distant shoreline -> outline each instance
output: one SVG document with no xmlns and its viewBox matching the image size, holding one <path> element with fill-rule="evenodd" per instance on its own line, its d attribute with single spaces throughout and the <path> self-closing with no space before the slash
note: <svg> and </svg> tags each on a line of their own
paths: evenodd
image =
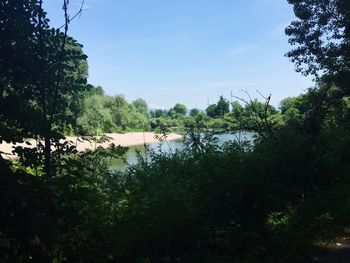
<svg viewBox="0 0 350 263">
<path fill-rule="evenodd" d="M 98 147 L 107 148 L 113 143 L 116 145 L 120 145 L 124 147 L 128 147 L 133 146 L 158 142 L 159 140 L 155 138 L 156 133 L 152 132 L 130 132 L 125 134 L 115 133 L 111 133 L 103 134 L 109 138 L 108 142 L 99 143 L 91 142 L 82 139 L 83 136 L 67 136 L 64 141 L 69 141 L 77 147 L 78 152 L 83 152 L 89 150 L 93 150 Z M 27 140 L 32 144 L 30 145 L 23 143 L 16 143 L 16 144 L 4 142 L 0 144 L 0 152 L 3 157 L 7 159 L 12 159 L 17 157 L 12 153 L 13 147 L 22 146 L 22 147 L 31 148 L 35 147 L 35 140 Z M 175 133 L 171 133 L 166 136 L 168 141 L 180 139 L 184 136 Z"/>
</svg>

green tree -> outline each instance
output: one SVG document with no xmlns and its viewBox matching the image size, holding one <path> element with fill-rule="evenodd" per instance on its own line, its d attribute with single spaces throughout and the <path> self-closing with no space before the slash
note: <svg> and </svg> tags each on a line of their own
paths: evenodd
<svg viewBox="0 0 350 263">
<path fill-rule="evenodd" d="M 102 96 L 105 95 L 104 91 L 102 87 L 98 85 L 99 86 L 90 85 L 92 84 L 87 84 L 88 87 L 88 91 L 85 93 L 88 93 L 88 95 L 98 95 Z"/>
<path fill-rule="evenodd" d="M 286 29 L 286 33 L 289 37 L 289 43 L 297 47 L 286 54 L 295 63 L 297 71 L 301 72 L 306 75 L 310 74 L 318 76 L 323 74 L 331 81 L 333 81 L 345 91 L 348 95 L 350 91 L 349 85 L 350 81 L 350 54 L 349 50 L 350 42 L 350 2 L 347 0 L 289 0 L 287 1 L 294 6 L 294 10 L 297 20 L 293 21 Z"/>
<path fill-rule="evenodd" d="M 173 108 L 174 111 L 178 114 L 182 115 L 186 115 L 187 111 L 187 107 L 184 105 L 180 103 L 177 103 Z"/>
<path fill-rule="evenodd" d="M 167 116 L 167 114 L 166 110 L 158 109 L 156 109 L 150 113 L 154 116 L 151 117 L 158 118 Z"/>
<path fill-rule="evenodd" d="M 224 99 L 223 96 L 220 96 L 218 103 L 217 101 L 216 110 L 216 115 L 219 116 L 224 116 L 227 112 L 228 114 L 230 110 L 229 109 L 229 102 Z"/>
<path fill-rule="evenodd" d="M 207 116 L 215 118 L 216 117 L 223 116 L 231 111 L 229 110 L 230 106 L 229 102 L 224 99 L 221 95 L 217 103 L 218 104 L 212 104 L 208 106 L 206 110 Z"/>
<path fill-rule="evenodd" d="M 33 62 L 38 60 L 37 55 L 37 49 L 38 41 L 34 34 L 38 34 L 37 25 L 34 20 L 38 13 L 38 3 L 34 9 L 31 1 L 1 1 L 0 4 L 0 99 L 0 120 L 2 124 L 0 127 L 0 140 L 13 141 L 17 141 L 26 136 L 31 136 L 37 133 L 33 119 L 40 119 L 39 114 L 33 104 L 27 102 L 35 100 L 34 91 L 36 87 L 36 81 L 35 77 L 38 73 L 36 71 L 37 67 L 33 67 Z"/>
<path fill-rule="evenodd" d="M 148 110 L 148 106 L 147 102 L 143 99 L 141 98 L 137 98 L 139 99 L 134 100 L 132 103 L 136 110 L 140 113 L 145 114 L 143 115 L 147 115 L 149 114 Z"/>
<path fill-rule="evenodd" d="M 103 102 L 104 97 L 95 95 L 85 99 L 82 112 L 82 115 L 78 118 L 77 123 L 80 129 L 79 132 L 80 135 L 100 135 L 106 132 L 112 132 L 115 127 L 110 109 L 104 107 Z"/>
<path fill-rule="evenodd" d="M 197 108 L 192 108 L 190 111 L 189 115 L 193 117 L 197 116 L 200 112 Z"/>
<path fill-rule="evenodd" d="M 1 18 L 0 29 L 0 83 L 1 90 L 0 105 L 1 113 L 0 117 L 3 124 L 0 129 L 1 139 L 9 141 L 15 141 L 27 137 L 44 139 L 44 149 L 46 173 L 49 177 L 52 173 L 51 168 L 51 144 L 63 136 L 64 129 L 73 119 L 66 116 L 67 109 L 74 107 L 76 98 L 80 92 L 86 89 L 87 67 L 86 56 L 82 51 L 82 46 L 72 38 L 67 36 L 67 26 L 64 32 L 51 28 L 45 12 L 42 8 L 42 1 L 27 1 L 1 1 L 0 6 Z"/>
<path fill-rule="evenodd" d="M 216 108 L 217 108 L 216 104 L 212 104 L 210 105 L 206 108 L 206 110 L 207 116 L 212 117 L 216 117 L 217 115 L 217 113 Z"/>
<path fill-rule="evenodd" d="M 243 112 L 243 110 L 244 110 L 242 105 L 237 101 L 235 101 L 231 103 L 231 111 L 235 117 L 239 117 Z"/>
</svg>

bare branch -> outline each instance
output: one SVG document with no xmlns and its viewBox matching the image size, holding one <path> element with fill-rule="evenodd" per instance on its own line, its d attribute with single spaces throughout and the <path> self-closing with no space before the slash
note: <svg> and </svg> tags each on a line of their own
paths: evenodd
<svg viewBox="0 0 350 263">
<path fill-rule="evenodd" d="M 75 19 L 75 18 L 79 16 L 80 19 L 82 13 L 84 9 L 83 9 L 85 1 L 86 0 L 82 0 L 82 2 L 80 8 L 76 14 L 74 14 L 72 18 L 68 18 L 68 23 L 69 23 Z M 67 26 L 67 22 L 66 20 L 65 24 L 64 24 L 57 29 L 60 29 Z"/>
<path fill-rule="evenodd" d="M 60 52 L 58 63 L 57 76 L 54 94 L 54 99 L 52 108 L 50 113 L 49 122 L 51 126 L 55 114 L 57 102 L 58 100 L 58 92 L 61 85 L 61 80 L 62 66 L 65 53 L 65 48 L 67 40 L 68 32 L 68 25 L 70 21 L 69 19 L 68 10 L 68 6 L 69 0 L 64 0 L 64 4 L 63 6 L 65 21 L 64 30 L 64 34 Z"/>
<path fill-rule="evenodd" d="M 238 121 L 238 128 L 240 130 L 248 130 L 253 131 L 263 137 L 266 136 L 271 136 L 272 132 L 271 124 L 268 119 L 268 110 L 270 106 L 271 94 L 266 98 L 261 92 L 257 90 L 257 93 L 265 100 L 263 109 L 259 110 L 258 106 L 252 98 L 248 92 L 243 90 L 242 92 L 246 95 L 247 99 L 240 97 L 235 96 L 231 94 L 231 98 L 234 98 L 244 103 L 246 107 L 252 111 L 253 115 L 249 120 L 249 121 L 242 118 Z M 223 116 L 222 119 L 228 122 L 233 124 L 237 124 L 235 121 Z"/>
<path fill-rule="evenodd" d="M 267 98 L 258 90 L 255 91 L 265 100 L 267 100 Z M 271 95 L 271 94 L 270 93 L 270 95 Z"/>
</svg>

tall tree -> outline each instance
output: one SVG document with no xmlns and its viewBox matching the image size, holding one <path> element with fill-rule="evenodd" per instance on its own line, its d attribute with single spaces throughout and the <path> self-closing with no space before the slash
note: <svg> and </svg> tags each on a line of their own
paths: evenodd
<svg viewBox="0 0 350 263">
<path fill-rule="evenodd" d="M 177 103 L 173 108 L 173 109 L 177 114 L 186 115 L 187 111 L 187 110 L 186 106 L 180 103 Z"/>
<path fill-rule="evenodd" d="M 79 93 L 86 88 L 87 69 L 86 58 L 82 51 L 81 46 L 74 39 L 67 36 L 68 23 L 67 4 L 65 0 L 64 5 L 66 24 L 64 32 L 50 27 L 49 22 L 42 7 L 42 1 L 34 0 L 16 1 L 0 1 L 0 110 L 0 119 L 3 124 L 0 129 L 0 140 L 17 141 L 25 137 L 44 139 L 45 166 L 47 175 L 51 175 L 51 144 L 62 136 L 64 124 L 71 118 L 67 118 L 67 110 L 74 104 Z"/>
<path fill-rule="evenodd" d="M 217 106 L 216 104 L 213 104 L 209 105 L 206 109 L 207 116 L 212 117 L 216 117 L 217 115 L 216 110 Z"/>
<path fill-rule="evenodd" d="M 290 37 L 288 42 L 296 47 L 286 55 L 295 63 L 297 71 L 301 72 L 306 75 L 310 74 L 318 77 L 323 74 L 326 79 L 333 82 L 343 89 L 347 94 L 350 94 L 350 0 L 288 0 L 289 3 L 293 5 L 297 20 L 293 21 L 286 29 L 286 34 Z"/>
<path fill-rule="evenodd" d="M 144 99 L 140 98 L 137 99 L 132 102 L 132 103 L 134 107 L 135 107 L 138 112 L 143 114 L 148 115 L 148 107 L 147 103 Z"/>
<path fill-rule="evenodd" d="M 220 98 L 218 102 L 217 103 L 216 109 L 216 113 L 218 116 L 222 116 L 226 114 L 227 113 L 229 113 L 229 102 L 224 99 L 223 96 L 220 96 Z"/>
</svg>

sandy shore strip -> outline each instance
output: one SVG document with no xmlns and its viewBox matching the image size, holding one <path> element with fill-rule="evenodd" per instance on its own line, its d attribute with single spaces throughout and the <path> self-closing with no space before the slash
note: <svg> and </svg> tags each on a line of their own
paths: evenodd
<svg viewBox="0 0 350 263">
<path fill-rule="evenodd" d="M 94 141 L 83 140 L 82 137 L 72 136 L 67 136 L 65 141 L 69 141 L 76 146 L 78 151 L 81 152 L 88 150 L 92 150 L 97 147 L 108 148 L 112 143 L 126 147 L 138 145 L 154 143 L 160 141 L 155 138 L 156 133 L 150 132 L 131 132 L 123 134 L 113 133 L 104 134 L 109 138 L 109 142 L 98 143 L 92 142 Z M 0 144 L 0 151 L 1 155 L 5 158 L 15 158 L 12 152 L 15 147 L 20 146 L 28 148 L 33 148 L 36 144 L 35 140 L 29 140 L 30 145 L 23 143 L 16 143 L 16 144 L 4 142 Z M 170 133 L 167 137 L 168 141 L 182 138 L 184 136 L 174 133 Z"/>
</svg>

